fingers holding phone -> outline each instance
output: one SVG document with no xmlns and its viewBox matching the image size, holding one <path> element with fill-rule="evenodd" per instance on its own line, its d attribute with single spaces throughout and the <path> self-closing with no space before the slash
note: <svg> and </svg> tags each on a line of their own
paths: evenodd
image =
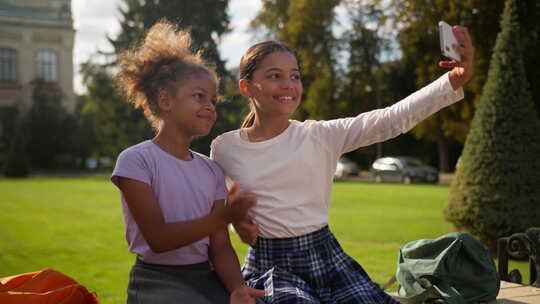
<svg viewBox="0 0 540 304">
<path fill-rule="evenodd" d="M 473 74 L 473 68 L 474 48 L 467 28 L 462 26 L 453 26 L 451 27 L 446 23 L 442 21 L 439 23 L 439 27 L 441 38 L 441 50 L 445 56 L 450 57 L 453 61 L 440 61 L 438 66 L 443 67 L 453 68 L 449 74 L 449 78 L 452 86 L 455 90 L 461 87 L 471 79 Z M 453 59 L 449 54 L 446 47 L 451 48 Z"/>
<path fill-rule="evenodd" d="M 458 26 L 454 26 L 452 29 L 454 35 L 459 43 L 453 48 L 461 55 L 462 59 L 461 61 L 465 61 L 467 59 L 472 59 L 474 52 L 474 48 L 470 36 L 466 27 Z"/>
<path fill-rule="evenodd" d="M 454 45 L 458 45 L 459 43 L 455 35 L 451 26 L 447 23 L 441 20 L 438 25 L 439 26 L 440 46 L 442 54 L 446 57 L 453 60 L 457 61 L 461 61 L 461 57 L 459 52 L 454 48 Z"/>
</svg>

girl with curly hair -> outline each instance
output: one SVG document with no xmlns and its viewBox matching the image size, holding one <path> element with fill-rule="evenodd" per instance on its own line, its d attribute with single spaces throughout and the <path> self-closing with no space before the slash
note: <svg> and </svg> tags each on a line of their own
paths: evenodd
<svg viewBox="0 0 540 304">
<path fill-rule="evenodd" d="M 256 204 L 252 196 L 239 194 L 235 186 L 227 193 L 222 170 L 217 164 L 205 156 L 189 149 L 190 142 L 194 137 L 207 135 L 216 121 L 217 75 L 203 60 L 200 53 L 191 53 L 191 35 L 185 31 L 178 31 L 171 23 L 159 22 L 150 29 L 141 45 L 136 49 L 127 51 L 120 56 L 118 79 L 122 85 L 128 101 L 135 107 L 143 109 L 145 115 L 158 133 L 155 137 L 130 147 L 120 153 L 111 180 L 120 190 L 129 250 L 138 256 L 131 270 L 128 288 L 128 303 L 229 303 L 229 293 L 233 303 L 254 303 L 256 297 L 264 295 L 263 291 L 250 288 L 245 283 L 241 274 L 237 256 L 232 247 L 226 227 L 230 222 L 244 220 L 249 209 Z"/>
</svg>

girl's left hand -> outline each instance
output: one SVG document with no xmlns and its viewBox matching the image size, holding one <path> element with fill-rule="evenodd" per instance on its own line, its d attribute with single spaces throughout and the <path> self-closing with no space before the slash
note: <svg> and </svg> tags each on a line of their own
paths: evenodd
<svg viewBox="0 0 540 304">
<path fill-rule="evenodd" d="M 246 192 L 241 192 L 239 186 L 236 182 L 229 191 L 227 198 L 226 205 L 221 212 L 227 223 L 239 222 L 245 219 L 248 215 L 248 211 L 256 205 L 256 200 L 255 196 L 250 193 Z"/>
<path fill-rule="evenodd" d="M 452 30 L 460 45 L 453 45 L 453 47 L 461 56 L 461 61 L 440 61 L 438 65 L 441 67 L 453 67 L 449 74 L 449 80 L 454 90 L 458 89 L 467 83 L 472 77 L 474 69 L 473 59 L 475 50 L 472 44 L 470 36 L 466 27 L 458 26 L 453 26 Z"/>
<path fill-rule="evenodd" d="M 243 242 L 249 245 L 255 246 L 259 231 L 259 226 L 254 221 L 252 216 L 248 214 L 244 220 L 237 222 L 233 222 L 233 226 L 235 230 L 240 237 Z"/>
</svg>

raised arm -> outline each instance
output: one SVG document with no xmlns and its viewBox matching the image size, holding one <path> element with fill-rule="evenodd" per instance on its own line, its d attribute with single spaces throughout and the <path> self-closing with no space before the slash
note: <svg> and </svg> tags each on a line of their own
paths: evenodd
<svg viewBox="0 0 540 304">
<path fill-rule="evenodd" d="M 325 139 L 329 150 L 336 154 L 336 162 L 339 155 L 366 146 L 393 138 L 403 133 L 407 132 L 420 122 L 441 109 L 463 98 L 463 89 L 453 90 L 449 80 L 449 74 L 447 73 L 427 86 L 417 91 L 391 106 L 362 113 L 357 116 L 321 122 L 317 130 L 320 134 L 320 138 Z"/>
<path fill-rule="evenodd" d="M 470 80 L 473 74 L 473 66 L 474 48 L 466 28 L 454 25 L 453 30 L 460 44 L 453 47 L 462 55 L 462 61 L 439 61 L 439 66 L 453 69 L 430 84 L 389 107 L 368 112 L 353 117 L 321 122 L 319 131 L 328 142 L 328 146 L 336 153 L 336 160 L 339 155 L 356 149 L 360 147 L 387 140 L 406 132 L 422 121 L 443 108 L 463 98 L 462 86 Z"/>
</svg>

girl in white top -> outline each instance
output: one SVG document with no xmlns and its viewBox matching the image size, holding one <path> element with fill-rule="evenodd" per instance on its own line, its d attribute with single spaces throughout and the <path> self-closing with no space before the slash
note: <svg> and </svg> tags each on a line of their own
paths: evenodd
<svg viewBox="0 0 540 304">
<path fill-rule="evenodd" d="M 223 134 L 213 141 L 211 156 L 224 170 L 226 175 L 257 197 L 258 202 L 253 211 L 253 220 L 234 224 L 243 240 L 251 245 L 243 271 L 247 283 L 256 288 L 266 288 L 266 303 L 394 303 L 395 301 L 374 284 L 358 263 L 345 254 L 327 227 L 333 176 L 339 157 L 344 153 L 378 142 L 386 140 L 408 131 L 424 119 L 441 109 L 463 98 L 462 86 L 472 77 L 474 49 L 466 28 L 455 26 L 453 30 L 461 45 L 453 47 L 462 55 L 462 61 L 441 61 L 438 66 L 454 68 L 432 83 L 390 107 L 361 114 L 355 117 L 324 121 L 297 121 L 289 119 L 300 103 L 302 92 L 300 69 L 295 52 L 280 42 L 268 41 L 251 46 L 241 59 L 239 87 L 241 92 L 251 103 L 251 111 L 240 129 Z"/>
</svg>

